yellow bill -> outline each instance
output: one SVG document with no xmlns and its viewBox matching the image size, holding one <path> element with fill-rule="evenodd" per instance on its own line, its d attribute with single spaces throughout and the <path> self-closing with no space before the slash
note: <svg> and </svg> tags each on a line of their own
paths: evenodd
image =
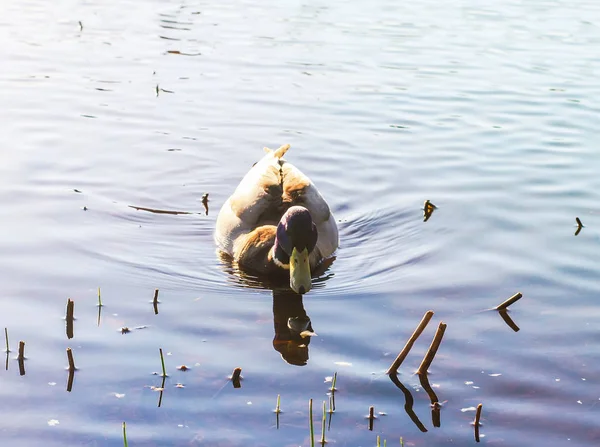
<svg viewBox="0 0 600 447">
<path fill-rule="evenodd" d="M 293 248 L 290 260 L 290 286 L 296 293 L 303 294 L 308 292 L 311 288 L 311 276 L 309 258 L 308 250 L 306 248 L 298 253 L 297 248 Z"/>
</svg>

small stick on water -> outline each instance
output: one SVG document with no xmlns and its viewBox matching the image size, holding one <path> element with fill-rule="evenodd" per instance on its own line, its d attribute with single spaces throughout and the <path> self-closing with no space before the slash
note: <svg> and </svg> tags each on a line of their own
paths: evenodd
<svg viewBox="0 0 600 447">
<path fill-rule="evenodd" d="M 322 428 L 321 441 L 320 441 L 322 446 L 324 446 L 326 442 L 325 435 L 326 415 L 326 403 L 327 402 L 323 401 L 323 405 L 322 424 Z"/>
<path fill-rule="evenodd" d="M 309 425 L 310 433 L 311 447 L 315 447 L 314 435 L 313 418 L 312 405 L 313 401 L 311 398 L 309 401 Z"/>
<path fill-rule="evenodd" d="M 386 372 L 387 376 L 396 373 L 399 368 L 413 346 L 418 337 L 419 337 L 431 319 L 434 314 L 433 310 L 428 310 L 423 317 L 421 321 L 405 345 L 403 349 Z"/>
<path fill-rule="evenodd" d="M 9 344 L 8 333 L 6 326 L 5 328 L 5 335 L 6 349 L 6 353 L 8 353 L 10 352 L 9 348 Z"/>
<path fill-rule="evenodd" d="M 126 424 L 124 421 L 122 425 L 123 431 L 123 433 L 124 447 L 128 447 L 127 437 L 126 432 Z"/>
<path fill-rule="evenodd" d="M 162 348 L 159 348 L 160 357 L 161 361 L 162 369 L 162 377 L 167 377 L 164 360 Z"/>
<path fill-rule="evenodd" d="M 280 413 L 281 412 L 280 407 L 280 396 L 278 393 L 276 407 L 275 411 L 276 413 Z"/>
<path fill-rule="evenodd" d="M 511 305 L 523 297 L 522 293 L 519 292 L 514 295 L 496 307 L 495 306 L 495 310 L 501 310 L 506 309 Z"/>
<path fill-rule="evenodd" d="M 233 371 L 231 378 L 234 388 L 240 388 L 241 386 L 241 376 L 242 368 L 240 367 L 236 367 Z"/>
<path fill-rule="evenodd" d="M 373 431 L 373 425 L 375 417 L 374 414 L 374 406 L 370 406 L 369 409 L 369 417 L 368 415 L 369 423 L 369 430 L 372 431 Z"/>
<path fill-rule="evenodd" d="M 75 371 L 76 369 L 74 362 L 73 354 L 71 349 L 70 347 L 66 349 L 68 359 L 69 367 L 69 371 Z"/>
<path fill-rule="evenodd" d="M 481 403 L 479 404 L 478 404 L 475 418 L 474 422 L 475 438 L 476 442 L 480 442 L 479 430 L 480 422 L 482 407 L 482 403 Z"/>
<path fill-rule="evenodd" d="M 73 333 L 74 311 L 74 301 L 70 299 L 68 299 L 66 313 L 66 334 L 69 340 L 73 338 Z"/>
<path fill-rule="evenodd" d="M 99 286 L 98 289 L 98 306 L 101 307 L 103 306 L 101 298 L 101 290 Z"/>
<path fill-rule="evenodd" d="M 426 374 L 434 358 L 441 343 L 447 325 L 443 322 L 440 322 L 437 330 L 433 340 L 417 372 L 418 375 Z"/>
<path fill-rule="evenodd" d="M 578 226 L 580 228 L 584 226 L 579 218 L 580 217 L 576 217 L 575 219 Z"/>
<path fill-rule="evenodd" d="M 158 313 L 158 302 L 159 304 L 158 297 L 159 289 L 155 289 L 153 301 L 153 305 L 155 313 L 156 316 Z"/>
<path fill-rule="evenodd" d="M 24 354 L 25 343 L 24 341 L 20 341 L 19 343 L 18 358 L 19 360 L 23 360 L 25 359 Z"/>
</svg>

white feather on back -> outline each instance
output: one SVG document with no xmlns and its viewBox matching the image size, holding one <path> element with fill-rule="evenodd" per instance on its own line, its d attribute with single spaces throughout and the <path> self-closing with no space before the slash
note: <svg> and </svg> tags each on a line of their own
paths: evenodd
<svg viewBox="0 0 600 447">
<path fill-rule="evenodd" d="M 338 247 L 338 229 L 328 205 L 312 182 L 297 168 L 281 158 L 289 148 L 288 144 L 274 151 L 266 149 L 266 155 L 251 168 L 241 181 L 235 191 L 223 205 L 218 215 L 215 234 L 215 241 L 221 250 L 233 256 L 233 248 L 235 240 L 262 225 L 276 225 L 287 206 L 300 205 L 308 209 L 317 227 L 318 233 L 317 247 L 321 257 L 330 257 Z M 273 214 L 273 210 L 282 208 L 281 213 Z"/>
</svg>

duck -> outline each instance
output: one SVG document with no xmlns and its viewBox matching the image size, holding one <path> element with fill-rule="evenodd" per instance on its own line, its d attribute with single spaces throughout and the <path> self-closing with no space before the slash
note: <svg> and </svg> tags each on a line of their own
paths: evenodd
<svg viewBox="0 0 600 447">
<path fill-rule="evenodd" d="M 245 175 L 233 193 L 223 204 L 217 217 L 214 238 L 220 252 L 229 256 L 240 270 L 270 277 L 280 277 L 289 276 L 289 287 L 301 296 L 311 290 L 311 279 L 317 268 L 332 259 L 339 244 L 339 238 L 337 224 L 329 206 L 312 181 L 295 166 L 283 158 L 291 146 L 287 144 L 275 150 L 264 148 L 265 154 Z"/>
</svg>

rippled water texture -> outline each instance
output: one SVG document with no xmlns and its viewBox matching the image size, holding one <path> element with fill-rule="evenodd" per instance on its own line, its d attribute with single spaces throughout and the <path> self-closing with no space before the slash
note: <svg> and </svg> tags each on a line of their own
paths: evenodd
<svg viewBox="0 0 600 447">
<path fill-rule="evenodd" d="M 309 446 L 308 399 L 314 399 L 316 433 L 320 437 L 321 406 L 331 385 L 325 379 L 338 371 L 336 407 L 326 439 L 339 446 L 374 446 L 377 434 L 390 445 L 431 446 L 475 444 L 472 424 L 477 404 L 483 403 L 482 446 L 587 446 L 600 444 L 599 251 L 600 225 L 599 85 L 600 7 L 593 1 L 504 1 L 483 8 L 480 1 L 273 2 L 67 1 L 56 3 L 33 0 L 0 3 L 0 102 L 1 142 L 0 327 L 8 327 L 11 353 L 0 383 L 2 446 L 122 445 L 122 422 L 126 420 L 129 445 Z M 289 143 L 288 159 L 313 178 L 339 221 L 341 245 L 335 262 L 303 301 L 240 276 L 216 256 L 212 235 L 218 209 L 263 150 Z M 440 320 L 448 326 L 428 379 L 441 402 L 440 427 L 433 427 L 429 397 L 414 374 Z M 384 373 L 428 308 L 436 314 L 400 369 L 399 388 Z M 317 334 L 306 347 L 286 334 L 288 317 L 308 315 Z M 509 312 L 520 331 L 514 332 L 492 308 L 519 290 L 524 295 Z M 64 315 L 67 298 L 75 300 L 74 339 L 66 339 Z M 72 347 L 77 368 L 71 392 L 67 392 L 66 347 Z M 162 395 L 155 387 L 161 387 L 159 348 L 163 348 L 168 375 Z M 242 367 L 242 387 L 234 390 L 227 378 L 236 366 Z M 25 341 L 24 377 L 15 359 L 19 339 Z M 438 207 L 426 223 L 421 208 L 427 198 Z M 369 405 L 379 414 L 372 433 L 366 428 Z M 278 393 L 282 399 L 278 430 L 274 410 Z M 103 305 L 98 323 L 97 286 L 101 286 Z M 192 214 L 154 213 L 130 206 Z M 159 288 L 158 316 L 150 301 Z M 586 225 L 576 237 L 575 216 Z M 208 192 L 208 216 L 200 200 Z"/>
</svg>

